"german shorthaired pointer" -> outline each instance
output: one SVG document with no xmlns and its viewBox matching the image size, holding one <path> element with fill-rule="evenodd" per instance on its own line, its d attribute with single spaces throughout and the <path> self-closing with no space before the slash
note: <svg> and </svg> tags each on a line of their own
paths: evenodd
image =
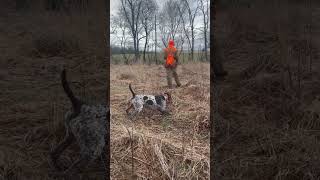
<svg viewBox="0 0 320 180">
<path fill-rule="evenodd" d="M 61 79 L 63 88 L 65 92 L 70 100 L 72 104 L 73 110 L 66 113 L 64 122 L 65 124 L 66 132 L 64 140 L 50 153 L 50 157 L 49 162 L 53 166 L 58 170 L 63 172 L 53 173 L 54 175 L 58 175 L 64 176 L 73 174 L 78 172 L 83 169 L 91 162 L 100 157 L 103 159 L 104 154 L 104 150 L 107 138 L 107 130 L 108 124 L 107 120 L 110 116 L 110 112 L 109 108 L 105 105 L 89 105 L 76 98 L 70 88 L 66 80 L 66 73 L 64 69 L 61 74 Z M 58 159 L 64 150 L 74 141 L 79 145 L 80 149 L 80 157 L 76 160 L 66 169 L 59 164 Z"/>
<path fill-rule="evenodd" d="M 143 110 L 144 107 L 156 110 L 158 110 L 163 114 L 168 114 L 167 109 L 166 111 L 167 105 L 168 104 L 172 102 L 170 93 L 166 92 L 160 95 L 136 95 L 133 91 L 131 87 L 131 84 L 129 84 L 129 88 L 132 94 L 132 98 L 129 100 L 128 107 L 125 112 L 131 116 L 135 115 Z M 134 112 L 129 114 L 129 110 L 131 109 L 134 108 Z"/>
</svg>

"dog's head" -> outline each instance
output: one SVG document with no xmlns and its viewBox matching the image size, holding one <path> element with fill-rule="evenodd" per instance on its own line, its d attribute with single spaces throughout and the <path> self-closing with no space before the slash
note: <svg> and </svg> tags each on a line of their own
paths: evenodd
<svg viewBox="0 0 320 180">
<path fill-rule="evenodd" d="M 165 99 L 168 103 L 172 103 L 172 101 L 171 94 L 168 92 L 164 92 L 164 95 Z"/>
</svg>

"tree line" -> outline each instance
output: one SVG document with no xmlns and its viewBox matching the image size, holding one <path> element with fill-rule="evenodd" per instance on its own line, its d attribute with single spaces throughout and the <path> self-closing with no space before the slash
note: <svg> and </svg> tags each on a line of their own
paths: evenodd
<svg viewBox="0 0 320 180">
<path fill-rule="evenodd" d="M 117 45 L 125 58 L 128 47 L 133 48 L 133 52 L 134 56 L 133 61 L 136 62 L 141 58 L 145 64 L 148 52 L 154 52 L 154 58 L 157 58 L 157 52 L 167 46 L 168 40 L 173 39 L 177 48 L 179 49 L 179 55 L 183 52 L 188 52 L 188 59 L 193 60 L 195 57 L 195 52 L 203 52 L 205 61 L 209 61 L 209 52 L 210 4 L 210 0 L 167 0 L 161 5 L 162 1 L 152 0 L 147 1 L 141 0 L 120 0 L 117 14 L 111 17 L 111 34 L 115 37 L 118 44 Z M 196 39 L 200 40 L 201 47 L 196 47 Z"/>
</svg>

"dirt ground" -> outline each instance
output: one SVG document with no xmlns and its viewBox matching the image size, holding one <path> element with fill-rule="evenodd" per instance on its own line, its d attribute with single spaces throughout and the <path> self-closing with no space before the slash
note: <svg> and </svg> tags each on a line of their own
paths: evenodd
<svg viewBox="0 0 320 180">
<path fill-rule="evenodd" d="M 132 177 L 132 169 L 134 177 L 147 179 L 169 179 L 173 177 L 175 179 L 209 179 L 209 136 L 209 120 L 210 106 L 209 102 L 210 96 L 210 72 L 208 63 L 189 63 L 178 66 L 178 73 L 182 86 L 171 90 L 167 89 L 166 72 L 162 65 L 111 65 L 111 152 L 111 177 L 114 179 L 127 179 Z M 132 88 L 137 94 L 141 93 L 146 94 L 158 94 L 167 91 L 171 92 L 173 101 L 169 108 L 171 115 L 167 116 L 163 116 L 159 112 L 150 110 L 145 110 L 139 115 L 131 121 L 126 114 L 127 102 L 132 96 L 128 86 L 132 82 Z"/>
</svg>

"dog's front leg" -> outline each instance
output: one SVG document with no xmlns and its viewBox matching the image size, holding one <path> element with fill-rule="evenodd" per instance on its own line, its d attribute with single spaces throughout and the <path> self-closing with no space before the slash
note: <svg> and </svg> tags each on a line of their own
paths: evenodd
<svg viewBox="0 0 320 180">
<path fill-rule="evenodd" d="M 129 118 L 132 120 L 133 117 L 135 117 L 143 110 L 144 106 L 141 104 L 136 104 L 134 107 L 134 112 L 130 114 L 129 113 Z"/>
<path fill-rule="evenodd" d="M 135 117 L 136 117 L 139 112 L 138 111 L 134 111 L 130 113 L 129 112 L 129 117 L 131 120 Z"/>
</svg>

